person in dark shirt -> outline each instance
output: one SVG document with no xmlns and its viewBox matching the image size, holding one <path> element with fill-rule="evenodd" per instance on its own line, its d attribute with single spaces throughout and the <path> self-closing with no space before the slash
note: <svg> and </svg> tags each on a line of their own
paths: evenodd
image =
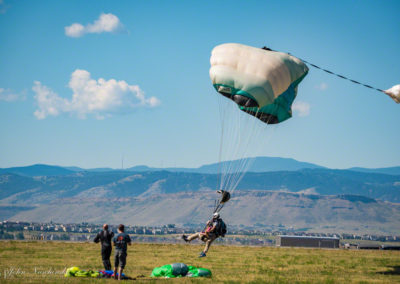
<svg viewBox="0 0 400 284">
<path fill-rule="evenodd" d="M 115 259 L 114 274 L 114 278 L 117 279 L 117 270 L 119 266 L 118 275 L 118 280 L 122 280 L 121 279 L 122 272 L 126 264 L 127 250 L 127 245 L 131 245 L 131 240 L 129 236 L 129 235 L 124 233 L 124 226 L 125 225 L 121 224 L 118 227 L 118 233 L 114 238 L 113 240 L 115 248 Z"/>
<path fill-rule="evenodd" d="M 95 244 L 96 243 L 101 242 L 101 252 L 102 260 L 105 270 L 111 270 L 111 266 L 110 257 L 112 250 L 112 248 L 111 241 L 114 236 L 113 232 L 108 230 L 108 225 L 104 223 L 103 227 L 103 231 L 99 232 L 94 239 Z"/>
</svg>

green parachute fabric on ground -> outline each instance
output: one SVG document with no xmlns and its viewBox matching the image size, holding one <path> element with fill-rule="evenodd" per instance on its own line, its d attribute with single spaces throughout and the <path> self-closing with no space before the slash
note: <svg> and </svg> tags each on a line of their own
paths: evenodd
<svg viewBox="0 0 400 284">
<path fill-rule="evenodd" d="M 300 59 L 285 53 L 262 49 L 235 43 L 227 43 L 216 46 L 213 50 L 210 60 L 211 65 L 210 72 L 210 77 L 214 87 L 218 93 L 234 101 L 239 107 L 243 111 L 258 118 L 262 121 L 270 124 L 279 123 L 291 117 L 292 113 L 291 106 L 297 94 L 298 85 L 308 73 L 308 68 Z"/>
<path fill-rule="evenodd" d="M 204 268 L 197 268 L 193 266 L 188 266 L 189 270 L 186 276 L 189 277 L 211 277 L 212 275 L 211 270 Z"/>
<path fill-rule="evenodd" d="M 211 277 L 211 274 L 212 275 L 210 270 L 205 268 L 197 268 L 193 266 L 187 266 L 186 264 L 182 263 L 172 263 L 174 264 L 170 264 L 159 267 L 154 268 L 151 274 L 151 277 L 162 277 L 166 278 L 185 277 Z"/>
</svg>

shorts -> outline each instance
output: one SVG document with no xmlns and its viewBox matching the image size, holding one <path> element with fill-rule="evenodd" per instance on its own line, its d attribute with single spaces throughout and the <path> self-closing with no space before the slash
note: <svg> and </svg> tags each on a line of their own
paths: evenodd
<svg viewBox="0 0 400 284">
<path fill-rule="evenodd" d="M 115 253 L 115 260 L 114 267 L 117 268 L 118 266 L 122 269 L 124 269 L 125 265 L 126 265 L 126 261 L 127 253 L 119 250 L 116 250 Z"/>
</svg>

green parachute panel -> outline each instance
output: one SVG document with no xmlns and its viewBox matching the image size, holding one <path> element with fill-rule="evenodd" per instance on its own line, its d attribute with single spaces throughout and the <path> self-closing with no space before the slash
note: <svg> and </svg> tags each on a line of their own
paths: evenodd
<svg viewBox="0 0 400 284">
<path fill-rule="evenodd" d="M 151 274 L 151 277 L 162 277 L 166 278 L 187 277 L 211 277 L 212 274 L 210 270 L 205 268 L 197 268 L 193 266 L 187 266 L 186 264 L 182 263 L 172 263 L 174 264 L 169 264 L 159 267 L 154 268 Z"/>
</svg>

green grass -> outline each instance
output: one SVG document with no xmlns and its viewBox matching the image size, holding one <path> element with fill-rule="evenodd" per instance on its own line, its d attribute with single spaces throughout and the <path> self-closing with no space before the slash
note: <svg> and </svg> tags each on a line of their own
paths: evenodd
<svg viewBox="0 0 400 284">
<path fill-rule="evenodd" d="M 220 283 L 396 283 L 400 283 L 400 251 L 318 249 L 262 247 L 228 246 L 216 245 L 211 248 L 206 258 L 200 259 L 196 257 L 203 247 L 199 245 L 133 244 L 128 251 L 126 274 L 137 278 L 136 282 L 149 283 L 179 282 Z M 2 241 L 0 245 L 0 282 L 13 283 L 75 283 L 79 282 L 90 283 L 109 283 L 115 280 L 98 279 L 64 278 L 63 273 L 64 269 L 73 266 L 77 266 L 85 270 L 89 269 L 96 270 L 102 269 L 99 245 L 92 243 Z M 154 267 L 181 261 L 187 264 L 211 269 L 214 276 L 210 279 L 153 279 L 148 276 Z"/>
</svg>

